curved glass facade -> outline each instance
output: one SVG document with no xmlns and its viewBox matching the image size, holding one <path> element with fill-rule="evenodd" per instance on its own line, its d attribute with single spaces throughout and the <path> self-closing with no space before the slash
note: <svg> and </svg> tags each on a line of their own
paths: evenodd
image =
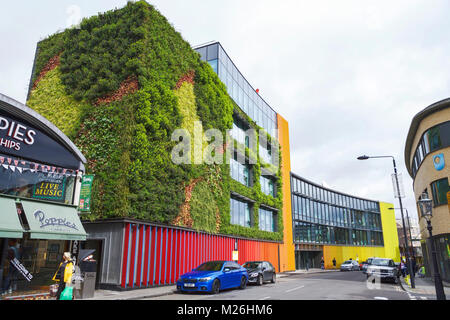
<svg viewBox="0 0 450 320">
<path fill-rule="evenodd" d="M 343 194 L 317 185 L 295 175 L 291 174 L 292 204 L 293 231 L 294 241 L 297 244 L 305 243 L 318 244 L 327 244 L 361 246 L 384 246 L 381 220 L 380 206 L 378 202 L 359 198 Z"/>
<path fill-rule="evenodd" d="M 272 136 L 277 137 L 277 120 L 276 113 L 253 88 L 244 77 L 219 43 L 214 43 L 193 49 L 200 53 L 202 61 L 207 61 L 218 75 L 220 79 L 226 86 L 229 94 L 237 105 L 252 119 L 261 127 L 265 129 Z"/>
<path fill-rule="evenodd" d="M 443 148 L 450 147 L 450 121 L 447 121 L 431 128 L 426 131 L 423 135 L 415 151 L 412 166 L 412 170 L 413 178 L 415 177 L 420 166 L 425 158 L 428 154 Z"/>
</svg>

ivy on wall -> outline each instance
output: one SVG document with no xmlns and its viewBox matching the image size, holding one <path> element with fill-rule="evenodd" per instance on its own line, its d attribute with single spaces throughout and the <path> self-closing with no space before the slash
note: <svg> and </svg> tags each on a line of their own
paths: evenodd
<svg viewBox="0 0 450 320">
<path fill-rule="evenodd" d="M 229 164 L 176 165 L 171 160 L 171 152 L 176 143 L 170 139 L 175 129 L 186 127 L 191 130 L 192 121 L 201 120 L 204 132 L 211 128 L 219 129 L 224 135 L 232 127 L 233 113 L 239 115 L 252 127 L 260 129 L 229 97 L 225 86 L 207 63 L 201 61 L 200 57 L 162 15 L 145 1 L 128 2 L 124 8 L 82 20 L 80 28 L 70 29 L 39 42 L 32 82 L 28 105 L 57 125 L 77 145 L 88 160 L 85 173 L 96 175 L 93 187 L 92 211 L 88 218 L 93 220 L 117 217 L 129 217 L 170 224 L 175 223 L 210 232 L 273 240 L 282 240 L 282 211 L 281 174 L 278 167 L 278 192 L 276 198 L 264 195 L 260 187 L 261 161 L 253 166 L 253 185 L 249 188 L 231 179 Z M 254 200 L 253 215 L 254 225 L 250 228 L 231 225 L 230 206 L 231 190 Z M 262 203 L 279 210 L 277 232 L 272 233 L 259 230 L 258 208 Z M 48 62 L 56 56 L 60 56 L 58 68 L 42 73 Z M 260 159 L 247 148 L 245 154 Z M 125 90 L 131 83 L 133 90 Z"/>
</svg>

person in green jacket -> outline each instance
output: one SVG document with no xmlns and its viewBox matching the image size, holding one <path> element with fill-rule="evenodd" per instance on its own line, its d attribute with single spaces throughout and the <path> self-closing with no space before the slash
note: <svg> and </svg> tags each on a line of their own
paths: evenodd
<svg viewBox="0 0 450 320">
<path fill-rule="evenodd" d="M 67 285 L 70 285 L 72 281 L 72 277 L 74 270 L 74 266 L 72 258 L 71 260 L 71 255 L 68 251 L 63 254 L 63 260 L 60 264 L 57 271 L 54 276 L 52 280 L 59 282 L 58 290 L 56 294 L 56 300 L 59 300 L 61 294 Z"/>
</svg>

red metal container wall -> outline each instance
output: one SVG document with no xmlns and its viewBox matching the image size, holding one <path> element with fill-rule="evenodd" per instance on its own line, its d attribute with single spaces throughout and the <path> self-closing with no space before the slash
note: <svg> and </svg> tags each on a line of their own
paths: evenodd
<svg viewBox="0 0 450 320">
<path fill-rule="evenodd" d="M 181 275 L 191 270 L 204 262 L 214 260 L 232 260 L 232 253 L 235 248 L 235 242 L 237 241 L 239 256 L 238 262 L 242 264 L 247 261 L 258 260 L 268 260 L 278 269 L 278 243 L 265 242 L 254 240 L 235 239 L 230 237 L 200 233 L 193 231 L 141 224 L 127 223 L 125 229 L 121 284 L 122 288 L 136 288 L 163 285 L 174 284 Z"/>
</svg>

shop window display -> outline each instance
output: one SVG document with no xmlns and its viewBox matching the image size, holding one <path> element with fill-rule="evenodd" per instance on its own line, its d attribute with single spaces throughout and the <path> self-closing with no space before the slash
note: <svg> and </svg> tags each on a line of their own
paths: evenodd
<svg viewBox="0 0 450 320">
<path fill-rule="evenodd" d="M 0 274 L 1 290 L 1 299 L 5 299 L 12 297 L 32 294 L 33 292 L 40 293 L 50 285 L 53 284 L 52 278 L 62 258 L 63 253 L 67 250 L 67 242 L 62 240 L 40 240 L 30 239 L 26 236 L 22 239 L 0 239 L 0 270 L 4 271 Z M 22 270 L 18 270 L 17 263 L 14 263 L 14 259 L 23 266 Z M 27 276 L 27 272 L 31 276 Z"/>
</svg>

